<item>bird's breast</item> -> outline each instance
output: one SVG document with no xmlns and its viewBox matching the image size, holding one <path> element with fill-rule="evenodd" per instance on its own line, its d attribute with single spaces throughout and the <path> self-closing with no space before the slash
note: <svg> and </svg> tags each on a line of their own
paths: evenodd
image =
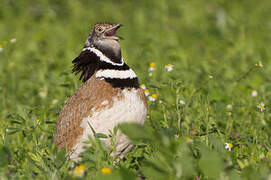
<svg viewBox="0 0 271 180">
<path fill-rule="evenodd" d="M 147 108 L 146 106 L 145 97 L 142 97 L 142 94 L 139 89 L 131 89 L 129 90 L 125 89 L 119 92 L 122 98 L 113 97 L 113 105 L 109 105 L 108 100 L 104 100 L 101 105 L 106 108 L 96 110 L 95 107 L 91 109 L 92 116 L 83 118 L 80 125 L 83 129 L 83 134 L 77 138 L 77 144 L 75 148 L 75 153 L 76 157 L 83 149 L 82 147 L 86 145 L 82 142 L 85 142 L 88 138 L 88 136 L 93 134 L 91 127 L 95 130 L 96 133 L 102 133 L 108 135 L 110 134 L 110 131 L 113 132 L 113 128 L 119 124 L 125 122 L 135 122 L 141 124 L 143 124 L 146 119 Z M 106 139 L 105 141 L 107 145 L 110 145 L 110 139 Z"/>
<path fill-rule="evenodd" d="M 95 107 L 91 110 L 93 115 L 91 117 L 87 117 L 83 119 L 80 126 L 86 130 L 88 130 L 88 122 L 94 129 L 94 130 L 100 133 L 108 133 L 108 130 L 110 130 L 120 123 L 125 122 L 136 122 L 142 124 L 144 123 L 146 114 L 146 107 L 140 96 L 138 92 L 139 91 L 135 89 L 129 90 L 125 89 L 120 92 L 121 93 L 122 93 L 121 97 L 123 97 L 121 99 L 116 97 L 115 99 L 113 96 L 113 105 L 109 108 L 108 109 L 106 105 L 109 103 L 106 99 L 100 104 L 106 107 L 97 111 L 96 111 Z"/>
</svg>

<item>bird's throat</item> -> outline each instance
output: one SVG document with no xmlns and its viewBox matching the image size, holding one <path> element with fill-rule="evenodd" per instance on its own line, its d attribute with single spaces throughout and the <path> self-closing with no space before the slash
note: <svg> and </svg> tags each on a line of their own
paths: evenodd
<svg viewBox="0 0 271 180">
<path fill-rule="evenodd" d="M 106 40 L 96 41 L 98 42 L 94 43 L 94 47 L 100 51 L 113 62 L 116 63 L 121 63 L 122 61 L 121 49 L 119 44 L 118 41 L 110 39 L 104 39 Z"/>
</svg>

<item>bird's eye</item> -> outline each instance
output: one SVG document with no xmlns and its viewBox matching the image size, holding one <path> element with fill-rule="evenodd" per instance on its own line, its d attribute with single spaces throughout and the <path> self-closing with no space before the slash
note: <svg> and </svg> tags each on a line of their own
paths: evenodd
<svg viewBox="0 0 271 180">
<path fill-rule="evenodd" d="M 98 27 L 97 30 L 97 32 L 102 32 L 103 30 L 103 28 L 102 27 Z"/>
</svg>

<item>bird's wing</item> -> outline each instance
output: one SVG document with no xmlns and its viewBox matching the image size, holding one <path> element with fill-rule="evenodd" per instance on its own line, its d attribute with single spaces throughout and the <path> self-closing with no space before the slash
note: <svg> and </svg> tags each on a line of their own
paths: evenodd
<svg viewBox="0 0 271 180">
<path fill-rule="evenodd" d="M 57 123 L 55 137 L 55 142 L 59 149 L 66 147 L 67 152 L 76 145 L 76 141 L 78 137 L 80 137 L 83 133 L 84 129 L 81 125 L 82 120 L 87 117 L 91 117 L 94 109 L 97 111 L 100 109 L 109 107 L 113 105 L 113 97 L 121 98 L 120 92 L 120 88 L 114 88 L 108 83 L 102 80 L 97 79 L 93 77 L 86 82 L 70 97 L 60 113 Z M 106 105 L 101 102 L 108 101 Z"/>
</svg>

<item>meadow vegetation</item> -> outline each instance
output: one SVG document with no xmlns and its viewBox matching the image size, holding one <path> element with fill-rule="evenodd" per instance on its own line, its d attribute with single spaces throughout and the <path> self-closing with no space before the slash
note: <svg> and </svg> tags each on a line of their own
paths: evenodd
<svg viewBox="0 0 271 180">
<path fill-rule="evenodd" d="M 22 1 L 8 0 L 0 0 L 0 179 L 136 179 L 144 177 L 148 179 L 271 179 L 271 113 L 270 109 L 271 95 L 271 4 L 270 0 L 237 0 L 233 1 L 225 0 L 202 1 L 196 0 L 175 0 L 133 1 L 119 0 L 115 1 L 59 0 L 26 0 Z M 105 137 L 100 133 L 88 141 L 93 145 L 82 154 L 82 161 L 77 164 L 65 159 L 65 150 L 58 151 L 53 142 L 56 120 L 65 101 L 82 83 L 71 73 L 72 61 L 80 52 L 91 27 L 96 23 L 104 21 L 120 23 L 124 25 L 117 33 L 125 39 L 121 43 L 123 57 L 138 75 L 141 84 L 145 85 L 145 91 L 148 96 L 148 116 L 144 128 L 134 124 L 124 124 L 119 127 L 134 143 L 135 147 L 125 158 L 114 165 L 114 157 L 109 156 L 111 149 L 104 146 L 100 139 Z M 112 142 L 114 150 L 114 132 L 112 132 Z"/>
</svg>

